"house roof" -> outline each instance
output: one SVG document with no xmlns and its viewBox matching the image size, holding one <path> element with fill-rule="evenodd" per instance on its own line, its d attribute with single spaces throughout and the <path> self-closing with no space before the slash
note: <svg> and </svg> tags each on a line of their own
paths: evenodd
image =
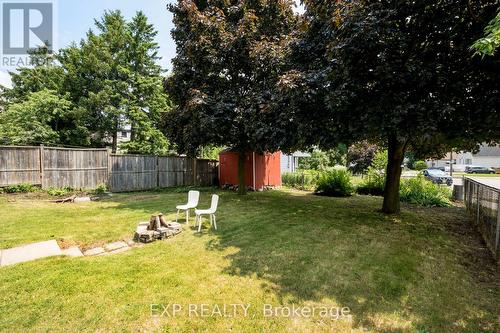
<svg viewBox="0 0 500 333">
<path fill-rule="evenodd" d="M 474 156 L 500 156 L 500 145 L 492 146 L 482 145 L 478 153 L 474 154 Z"/>
<path fill-rule="evenodd" d="M 4 71 L 0 71 L 0 86 L 2 86 L 8 89 L 11 89 L 12 87 L 12 82 L 10 76 L 10 74 Z"/>
<path fill-rule="evenodd" d="M 311 154 L 306 152 L 297 151 L 293 153 L 292 156 L 297 157 L 311 157 Z"/>
</svg>

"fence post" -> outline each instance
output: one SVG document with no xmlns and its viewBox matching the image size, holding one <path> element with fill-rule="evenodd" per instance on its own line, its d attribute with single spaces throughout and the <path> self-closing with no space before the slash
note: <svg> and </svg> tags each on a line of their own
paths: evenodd
<svg viewBox="0 0 500 333">
<path fill-rule="evenodd" d="M 107 153 L 107 172 L 106 181 L 108 190 L 112 191 L 111 190 L 111 178 L 112 170 L 111 153 L 111 149 L 109 148 L 108 147 L 106 151 Z"/>
<path fill-rule="evenodd" d="M 156 156 L 156 172 L 157 178 L 156 187 L 159 188 L 160 186 L 160 180 L 159 176 L 160 178 L 159 162 L 159 156 Z"/>
<path fill-rule="evenodd" d="M 474 185 L 477 187 L 476 196 L 477 201 L 476 199 L 477 208 L 477 213 L 476 222 L 478 226 L 480 221 L 479 222 L 480 206 L 480 200 L 479 196 L 480 186 L 477 184 Z"/>
<path fill-rule="evenodd" d="M 496 230 L 495 251 L 498 256 L 498 250 L 500 238 L 500 193 L 498 193 L 497 208 Z M 497 258 L 497 260 L 500 259 L 500 258 Z"/>
<path fill-rule="evenodd" d="M 464 196 L 464 205 L 467 211 L 467 203 L 468 187 L 464 176 L 462 176 L 462 180 Z"/>
<path fill-rule="evenodd" d="M 196 186 L 197 184 L 197 158 L 195 158 L 197 157 L 193 158 L 193 185 Z"/>
<path fill-rule="evenodd" d="M 44 146 L 42 143 L 39 147 L 39 164 L 40 176 L 40 180 L 41 188 L 44 188 Z"/>
</svg>

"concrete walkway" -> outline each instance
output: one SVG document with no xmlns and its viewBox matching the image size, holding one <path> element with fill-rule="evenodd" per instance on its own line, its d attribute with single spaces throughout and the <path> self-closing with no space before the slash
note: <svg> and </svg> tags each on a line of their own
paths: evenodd
<svg viewBox="0 0 500 333">
<path fill-rule="evenodd" d="M 6 249 L 1 250 L 0 255 L 0 267 L 14 264 L 24 262 L 35 260 L 41 258 L 53 256 L 63 255 L 63 254 L 59 246 L 55 240 L 51 240 L 42 242 L 34 243 L 27 245 Z"/>
<path fill-rule="evenodd" d="M 120 241 L 107 244 L 102 247 L 93 248 L 83 252 L 76 246 L 65 249 L 61 249 L 55 240 L 51 240 L 49 241 L 39 242 L 13 248 L 0 250 L 0 267 L 47 257 L 63 255 L 73 257 L 108 255 L 115 254 L 124 252 L 142 245 L 131 241 L 126 242 Z"/>
</svg>

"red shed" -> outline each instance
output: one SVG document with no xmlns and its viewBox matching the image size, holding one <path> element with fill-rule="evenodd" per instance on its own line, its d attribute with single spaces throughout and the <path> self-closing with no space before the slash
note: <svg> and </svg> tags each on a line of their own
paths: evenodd
<svg viewBox="0 0 500 333">
<path fill-rule="evenodd" d="M 281 152 L 271 153 L 264 153 L 248 152 L 246 156 L 245 173 L 246 185 L 256 190 L 261 190 L 266 186 L 277 187 L 281 187 L 281 175 L 280 166 Z M 238 152 L 227 150 L 220 153 L 219 160 L 219 182 L 222 186 L 227 184 L 234 185 L 238 185 Z"/>
</svg>

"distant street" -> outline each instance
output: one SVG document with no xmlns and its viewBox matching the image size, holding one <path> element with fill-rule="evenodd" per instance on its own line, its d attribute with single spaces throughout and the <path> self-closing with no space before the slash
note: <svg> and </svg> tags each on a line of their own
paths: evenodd
<svg viewBox="0 0 500 333">
<path fill-rule="evenodd" d="M 500 189 L 500 177 L 484 177 L 466 176 L 464 177 L 470 178 L 476 181 L 481 183 L 495 188 Z M 403 173 L 402 178 L 409 178 L 416 177 L 418 173 L 418 172 L 411 170 L 412 171 L 407 171 Z M 453 176 L 453 185 L 462 185 L 463 181 L 463 179 L 462 175 L 457 175 L 459 176 Z"/>
</svg>

